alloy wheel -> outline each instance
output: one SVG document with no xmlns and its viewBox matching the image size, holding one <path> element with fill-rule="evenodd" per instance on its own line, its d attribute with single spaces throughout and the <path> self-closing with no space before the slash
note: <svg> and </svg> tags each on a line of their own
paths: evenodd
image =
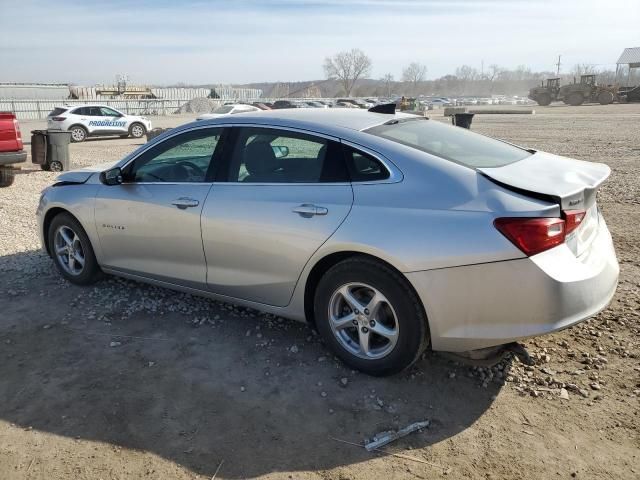
<svg viewBox="0 0 640 480">
<path fill-rule="evenodd" d="M 139 125 L 134 125 L 131 130 L 132 135 L 137 138 L 138 138 L 142 137 L 144 133 L 143 128 Z"/>
<path fill-rule="evenodd" d="M 79 142 L 83 141 L 85 138 L 85 131 L 81 128 L 75 128 L 71 130 L 71 135 L 74 141 Z"/>
<path fill-rule="evenodd" d="M 85 264 L 85 256 L 84 249 L 79 236 L 68 226 L 62 225 L 56 231 L 54 239 L 54 249 L 57 260 L 60 266 L 70 275 L 77 276 L 83 272 Z"/>
<path fill-rule="evenodd" d="M 399 333 L 399 324 L 397 316 L 389 300 L 377 289 L 364 283 L 348 283 L 335 290 L 330 299 L 328 308 L 330 328 L 340 345 L 350 353 L 360 358 L 372 360 L 382 358 L 392 352 L 397 342 Z"/>
</svg>

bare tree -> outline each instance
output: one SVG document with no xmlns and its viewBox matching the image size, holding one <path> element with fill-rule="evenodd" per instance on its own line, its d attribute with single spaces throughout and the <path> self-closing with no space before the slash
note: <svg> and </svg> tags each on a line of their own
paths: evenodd
<svg viewBox="0 0 640 480">
<path fill-rule="evenodd" d="M 410 82 L 412 85 L 412 91 L 416 93 L 418 85 L 424 80 L 426 75 L 427 69 L 426 65 L 417 62 L 413 62 L 403 70 L 402 79 L 405 82 Z"/>
<path fill-rule="evenodd" d="M 587 64 L 575 64 L 571 71 L 571 74 L 577 77 L 579 77 L 582 75 L 595 74 L 597 73 L 596 69 L 593 65 Z"/>
<path fill-rule="evenodd" d="M 341 83 L 346 95 L 350 96 L 352 90 L 357 80 L 362 77 L 369 75 L 371 68 L 371 60 L 364 52 L 359 49 L 351 49 L 353 50 L 340 52 L 331 57 L 326 58 L 324 64 L 324 71 L 328 79 L 337 79 Z"/>
<path fill-rule="evenodd" d="M 386 96 L 389 97 L 391 96 L 391 86 L 394 80 L 394 76 L 390 73 L 386 73 L 381 79 L 381 81 L 383 81 L 385 85 Z"/>
</svg>

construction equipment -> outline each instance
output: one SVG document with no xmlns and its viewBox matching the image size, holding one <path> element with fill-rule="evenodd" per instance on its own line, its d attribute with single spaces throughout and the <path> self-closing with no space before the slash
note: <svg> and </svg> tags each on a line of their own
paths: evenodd
<svg viewBox="0 0 640 480">
<path fill-rule="evenodd" d="M 530 89 L 528 98 L 535 101 L 542 106 L 548 106 L 553 101 L 558 100 L 558 93 L 560 89 L 560 78 L 550 78 L 546 80 L 546 86 L 543 80 L 541 86 Z"/>
<path fill-rule="evenodd" d="M 566 104 L 573 106 L 578 106 L 584 103 L 598 103 L 605 105 L 612 103 L 617 99 L 617 88 L 613 86 L 609 86 L 599 85 L 596 81 L 596 75 L 590 74 L 580 76 L 580 81 L 578 84 L 574 78 L 574 83 L 561 86 L 556 99 L 563 101 Z"/>
</svg>

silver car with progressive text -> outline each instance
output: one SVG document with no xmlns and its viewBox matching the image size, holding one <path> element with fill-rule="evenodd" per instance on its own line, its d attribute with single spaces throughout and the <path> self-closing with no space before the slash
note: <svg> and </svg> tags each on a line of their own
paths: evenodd
<svg viewBox="0 0 640 480">
<path fill-rule="evenodd" d="M 410 366 L 427 347 L 481 361 L 494 361 L 517 340 L 564 329 L 605 309 L 615 292 L 619 270 L 610 234 L 596 203 L 597 189 L 611 172 L 606 165 L 575 160 L 522 148 L 424 117 L 346 109 L 290 109 L 235 115 L 190 123 L 164 133 L 115 164 L 65 173 L 42 194 L 37 213 L 42 244 L 63 276 L 75 284 L 90 284 L 104 272 L 234 303 L 311 323 L 321 334 L 327 346 L 349 366 L 374 375 L 392 374 Z"/>
</svg>

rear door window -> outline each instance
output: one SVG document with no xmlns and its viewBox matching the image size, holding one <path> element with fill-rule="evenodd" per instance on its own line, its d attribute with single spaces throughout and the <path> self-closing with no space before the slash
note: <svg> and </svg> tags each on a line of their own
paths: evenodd
<svg viewBox="0 0 640 480">
<path fill-rule="evenodd" d="M 349 181 L 340 143 L 312 135 L 277 129 L 276 128 L 237 128 L 237 138 L 231 158 L 229 181 L 248 183 L 328 183 Z"/>
<path fill-rule="evenodd" d="M 529 157 L 532 153 L 526 150 L 492 138 L 472 132 L 464 128 L 447 125 L 440 122 L 423 118 L 407 120 L 380 125 L 364 131 L 368 133 L 414 148 L 439 157 L 471 168 L 501 167 Z"/>
</svg>

